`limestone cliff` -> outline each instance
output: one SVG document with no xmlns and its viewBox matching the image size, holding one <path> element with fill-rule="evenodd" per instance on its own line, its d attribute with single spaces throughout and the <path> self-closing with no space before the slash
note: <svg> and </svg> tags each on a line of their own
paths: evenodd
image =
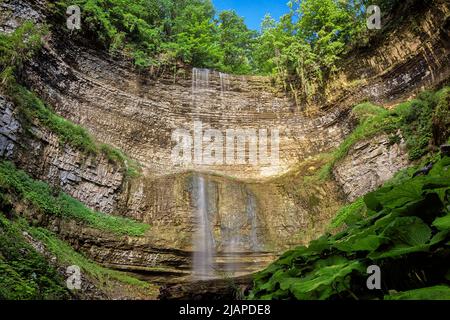
<svg viewBox="0 0 450 320">
<path fill-rule="evenodd" d="M 118 239 L 80 228 L 52 222 L 46 223 L 77 249 L 104 264 L 136 270 L 149 266 L 155 254 L 160 254 L 157 265 L 188 270 L 192 251 L 192 238 L 196 231 L 195 211 L 199 209 L 195 199 L 195 180 L 199 175 L 207 178 L 207 210 L 218 252 L 226 251 L 228 246 L 236 241 L 240 251 L 258 253 L 254 260 L 265 263 L 272 257 L 268 254 L 311 240 L 321 234 L 340 205 L 375 189 L 408 164 L 403 142 L 391 146 L 383 135 L 355 145 L 334 170 L 335 181 L 309 183 L 305 177 L 312 176 L 323 163 L 319 155 L 337 147 L 352 130 L 355 124 L 350 111 L 352 106 L 366 99 L 382 104 L 391 104 L 408 98 L 421 88 L 439 85 L 450 76 L 448 4 L 444 1 L 435 1 L 435 6 L 422 8 L 417 31 L 413 33 L 405 26 L 391 32 L 379 43 L 362 52 L 356 52 L 343 65 L 342 69 L 330 83 L 327 102 L 314 113 L 309 113 L 297 107 L 289 96 L 265 77 L 225 75 L 209 70 L 206 83 L 190 70 L 182 69 L 155 78 L 152 74 L 136 72 L 128 62 L 112 58 L 107 54 L 56 33 L 49 34 L 42 52 L 24 67 L 21 80 L 52 106 L 58 114 L 86 128 L 99 141 L 119 148 L 143 166 L 142 176 L 126 180 L 124 169 L 103 156 L 86 155 L 80 151 L 60 144 L 57 136 L 42 127 L 32 126 L 30 135 L 26 134 L 13 104 L 4 99 L 0 99 L 0 155 L 13 161 L 36 178 L 45 180 L 99 211 L 130 217 L 150 224 L 153 228 L 144 239 Z M 201 121 L 205 127 L 224 131 L 229 128 L 256 129 L 280 129 L 280 163 L 276 166 L 204 166 L 194 165 L 178 166 L 172 163 L 171 154 L 174 144 L 170 137 L 176 128 L 192 131 L 193 121 Z M 37 22 L 45 21 L 45 1 L 9 1 L 0 5 L 2 30 L 11 31 L 24 19 L 32 19 Z"/>
</svg>

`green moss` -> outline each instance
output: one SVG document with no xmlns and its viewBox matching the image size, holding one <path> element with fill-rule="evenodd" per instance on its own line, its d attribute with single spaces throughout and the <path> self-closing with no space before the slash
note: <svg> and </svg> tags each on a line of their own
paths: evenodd
<svg viewBox="0 0 450 320">
<path fill-rule="evenodd" d="M 325 179 L 329 178 L 332 170 L 336 163 L 345 157 L 353 146 L 360 141 L 372 137 L 381 132 L 393 132 L 398 126 L 400 119 L 381 107 L 376 106 L 369 103 L 365 103 L 355 107 L 354 112 L 361 123 L 355 129 L 332 154 L 332 159 L 320 170 L 320 178 Z"/>
<path fill-rule="evenodd" d="M 117 163 L 121 163 L 126 169 L 126 177 L 131 178 L 136 178 L 140 176 L 141 170 L 140 166 L 138 162 L 131 159 L 118 149 L 117 149 L 105 144 L 101 144 L 99 147 L 102 152 L 106 155 L 109 160 Z"/>
<path fill-rule="evenodd" d="M 0 163 L 0 189 L 6 193 L 11 193 L 17 196 L 21 201 L 25 201 L 29 203 L 35 208 L 46 214 L 76 220 L 98 229 L 124 235 L 137 236 L 143 235 L 149 227 L 148 225 L 121 217 L 109 215 L 94 211 L 88 208 L 80 202 L 74 199 L 63 192 L 55 193 L 46 183 L 34 180 L 21 170 L 17 170 L 13 164 L 4 161 Z"/>
<path fill-rule="evenodd" d="M 68 144 L 77 149 L 79 149 L 89 153 L 96 154 L 98 149 L 92 138 L 85 129 L 57 115 L 33 93 L 21 86 L 15 85 L 10 89 L 9 94 L 12 98 L 15 104 L 19 107 L 20 113 L 24 118 L 28 125 L 37 121 L 58 136 L 62 145 Z"/>
<path fill-rule="evenodd" d="M 10 97 L 18 108 L 23 121 L 22 125 L 29 127 L 36 122 L 45 127 L 57 135 L 60 141 L 61 145 L 69 145 L 88 154 L 95 154 L 104 153 L 109 160 L 118 164 L 125 168 L 126 177 L 132 178 L 138 176 L 141 171 L 137 162 L 131 160 L 120 151 L 104 144 L 99 145 L 84 128 L 71 122 L 56 114 L 51 107 L 47 105 L 32 92 L 18 84 L 16 80 L 16 72 L 21 69 L 24 62 L 32 57 L 41 48 L 41 38 L 46 32 L 46 28 L 41 28 L 37 27 L 31 22 L 26 22 L 11 34 L 0 34 L 0 76 L 2 93 Z"/>
<path fill-rule="evenodd" d="M 108 145 L 104 144 L 98 144 L 85 129 L 59 116 L 47 105 L 32 92 L 19 85 L 13 85 L 9 90 L 9 95 L 17 106 L 19 106 L 20 114 L 24 123 L 30 125 L 37 122 L 47 128 L 58 136 L 61 145 L 69 145 L 76 149 L 83 151 L 87 154 L 96 155 L 103 153 L 111 162 L 116 163 L 125 168 L 125 173 L 126 177 L 133 178 L 139 176 L 140 172 L 140 168 L 137 162 L 130 159 L 119 150 Z"/>
<path fill-rule="evenodd" d="M 22 68 L 23 62 L 31 58 L 41 47 L 42 43 L 41 38 L 47 31 L 45 27 L 36 27 L 33 22 L 28 21 L 24 23 L 11 34 L 0 33 L 0 81 L 3 87 L 8 88 L 16 84 L 15 75 L 16 71 Z"/>
<path fill-rule="evenodd" d="M 108 292 L 118 282 L 125 285 L 134 287 L 142 292 L 154 295 L 156 288 L 147 283 L 121 272 L 105 268 L 86 258 L 60 239 L 54 234 L 46 229 L 30 227 L 26 221 L 21 219 L 7 219 L 4 214 L 0 212 L 0 299 L 13 300 L 58 300 L 71 299 L 72 295 L 67 288 L 64 277 L 56 270 L 54 265 L 49 263 L 45 257 L 31 246 L 23 236 L 27 234 L 44 245 L 46 250 L 57 259 L 56 264 L 64 266 L 75 265 L 80 267 L 83 274 L 92 281 L 104 292 Z"/>
<path fill-rule="evenodd" d="M 359 198 L 354 202 L 350 204 L 345 206 L 338 211 L 335 217 L 328 228 L 332 230 L 339 228 L 345 224 L 347 225 L 352 224 L 356 221 L 361 219 L 365 214 L 366 212 L 364 203 L 363 198 Z"/>
</svg>

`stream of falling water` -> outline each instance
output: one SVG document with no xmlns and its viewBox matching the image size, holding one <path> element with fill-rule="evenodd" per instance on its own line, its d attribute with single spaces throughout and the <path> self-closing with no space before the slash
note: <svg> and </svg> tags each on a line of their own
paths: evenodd
<svg viewBox="0 0 450 320">
<path fill-rule="evenodd" d="M 220 72 L 219 74 L 220 80 L 221 93 L 221 97 L 223 97 L 225 92 L 229 90 L 230 86 L 230 79 L 228 75 L 228 74 Z"/>
<path fill-rule="evenodd" d="M 196 191 L 194 194 L 196 202 L 196 224 L 197 230 L 194 236 L 194 241 L 193 245 L 194 249 L 193 264 L 193 269 L 194 277 L 198 279 L 203 280 L 210 278 L 214 275 L 214 273 L 215 240 L 214 239 L 211 224 L 209 217 L 207 187 L 204 176 L 194 176 L 194 188 Z"/>
<path fill-rule="evenodd" d="M 193 238 L 193 260 L 192 265 L 193 279 L 204 280 L 213 278 L 223 271 L 232 276 L 242 272 L 242 258 L 252 259 L 251 254 L 259 252 L 261 248 L 257 233 L 258 226 L 256 200 L 253 194 L 246 192 L 245 210 L 237 214 L 230 214 L 228 219 L 221 221 L 219 228 L 227 230 L 227 234 L 222 236 L 222 248 L 219 254 L 217 250 L 216 240 L 214 236 L 214 230 L 215 212 L 209 207 L 211 202 L 217 200 L 210 193 L 210 183 L 207 177 L 197 173 L 193 178 L 193 198 L 195 205 L 194 213 L 195 231 Z M 196 107 L 199 100 L 205 98 L 204 94 L 209 92 L 212 75 L 210 70 L 194 68 L 192 72 L 192 102 L 198 118 L 201 109 Z M 220 89 L 220 96 L 223 102 L 224 94 L 230 87 L 230 79 L 227 74 L 219 73 Z M 250 231 L 244 232 L 245 226 L 250 227 Z M 223 267 L 218 267 L 220 259 Z"/>
<path fill-rule="evenodd" d="M 210 74 L 210 70 L 209 69 L 205 69 L 193 68 L 192 71 L 192 103 L 194 107 L 197 105 L 197 99 L 202 97 L 202 93 L 209 89 Z M 197 117 L 198 115 L 199 109 L 198 111 L 197 109 Z"/>
<path fill-rule="evenodd" d="M 259 240 L 257 232 L 258 224 L 256 212 L 256 200 L 253 194 L 248 193 L 247 196 L 247 206 L 246 204 L 247 217 L 250 223 L 251 227 L 250 237 L 249 241 L 251 246 L 251 250 L 254 252 L 257 252 L 261 250 L 261 244 Z"/>
</svg>

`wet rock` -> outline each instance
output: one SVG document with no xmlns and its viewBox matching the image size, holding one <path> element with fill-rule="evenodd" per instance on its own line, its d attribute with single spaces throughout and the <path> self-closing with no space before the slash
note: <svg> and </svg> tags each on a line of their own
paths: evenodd
<svg viewBox="0 0 450 320">
<path fill-rule="evenodd" d="M 234 278 L 199 281 L 193 281 L 181 284 L 161 286 L 160 293 L 158 298 L 162 300 L 185 300 L 198 301 L 202 300 L 207 301 L 214 301 L 223 300 L 227 301 L 243 299 L 244 295 L 252 283 L 253 279 L 251 275 L 249 276 Z"/>
</svg>

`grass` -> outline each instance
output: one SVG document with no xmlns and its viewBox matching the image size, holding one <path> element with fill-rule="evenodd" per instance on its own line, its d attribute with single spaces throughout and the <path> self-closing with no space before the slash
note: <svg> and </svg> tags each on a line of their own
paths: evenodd
<svg viewBox="0 0 450 320">
<path fill-rule="evenodd" d="M 30 204 L 35 208 L 46 214 L 76 220 L 97 229 L 106 231 L 121 235 L 137 236 L 141 236 L 148 230 L 149 225 L 137 222 L 133 220 L 121 217 L 104 214 L 90 209 L 79 201 L 62 192 L 55 193 L 48 184 L 43 182 L 34 180 L 23 171 L 16 169 L 12 163 L 4 161 L 0 163 L 0 191 L 16 195 L 20 201 L 24 201 Z"/>
<path fill-rule="evenodd" d="M 9 89 L 9 95 L 18 107 L 25 123 L 29 125 L 37 122 L 41 125 L 47 128 L 58 136 L 61 145 L 69 145 L 88 154 L 96 155 L 103 153 L 109 161 L 116 163 L 125 168 L 125 176 L 131 178 L 139 176 L 140 172 L 140 168 L 138 163 L 130 159 L 121 151 L 106 144 L 100 144 L 96 142 L 88 132 L 84 128 L 69 121 L 58 115 L 48 106 L 32 92 L 21 86 L 16 84 Z"/>
<path fill-rule="evenodd" d="M 139 280 L 124 273 L 117 271 L 105 268 L 93 262 L 74 250 L 71 246 L 62 241 L 53 233 L 43 228 L 30 228 L 29 230 L 31 235 L 36 239 L 42 242 L 51 253 L 56 256 L 59 262 L 66 265 L 75 265 L 80 267 L 82 271 L 89 275 L 91 277 L 96 279 L 101 284 L 108 284 L 111 280 L 115 280 L 127 284 L 140 287 L 146 289 L 150 289 L 150 284 Z"/>
<path fill-rule="evenodd" d="M 399 117 L 392 116 L 390 112 L 381 107 L 368 103 L 364 103 L 355 107 L 353 111 L 360 123 L 356 128 L 331 155 L 331 159 L 320 171 L 319 176 L 321 179 L 325 179 L 329 178 L 336 163 L 343 159 L 357 142 L 374 136 L 383 131 L 392 132 L 397 128 L 400 121 Z"/>
<path fill-rule="evenodd" d="M 9 91 L 16 105 L 18 106 L 22 116 L 30 123 L 37 121 L 54 133 L 58 135 L 61 145 L 68 144 L 77 149 L 82 150 L 88 153 L 96 154 L 98 150 L 97 146 L 87 131 L 83 128 L 57 115 L 48 107 L 32 92 L 19 85 L 17 85 Z"/>
<path fill-rule="evenodd" d="M 18 224 L 8 220 L 2 212 L 0 212 L 0 300 L 24 300 L 37 299 L 41 300 L 68 299 L 70 296 L 65 286 L 63 278 L 58 273 L 56 269 L 24 239 L 23 230 Z"/>
<path fill-rule="evenodd" d="M 355 129 L 331 155 L 329 162 L 319 171 L 319 178 L 324 180 L 329 178 L 335 165 L 346 156 L 353 146 L 358 142 L 375 136 L 381 133 L 389 134 L 390 143 L 394 144 L 399 142 L 403 139 L 405 140 L 409 155 L 409 159 L 412 161 L 420 160 L 423 156 L 429 154 L 433 149 L 437 150 L 438 144 L 443 143 L 450 137 L 450 87 L 445 87 L 437 92 L 424 91 L 416 99 L 402 103 L 393 110 L 387 110 L 383 108 L 367 102 L 354 107 L 353 112 L 360 124 Z M 397 133 L 401 132 L 401 136 Z"/>
<path fill-rule="evenodd" d="M 16 78 L 16 74 L 22 69 L 24 62 L 30 59 L 39 51 L 42 46 L 41 38 L 48 32 L 46 27 L 36 27 L 33 22 L 28 21 L 23 24 L 11 34 L 0 34 L 0 85 L 1 92 L 9 97 L 19 109 L 23 121 L 22 125 L 27 126 L 39 124 L 45 127 L 58 136 L 60 141 L 61 145 L 69 145 L 76 149 L 87 153 L 96 155 L 102 153 L 111 161 L 117 163 L 125 168 L 125 175 L 130 178 L 138 176 L 140 171 L 139 165 L 130 159 L 120 151 L 110 146 L 98 144 L 85 129 L 61 117 L 54 112 L 51 107 L 47 105 L 32 92 L 18 84 Z"/>
<path fill-rule="evenodd" d="M 116 284 L 123 284 L 138 290 L 142 293 L 153 296 L 157 293 L 157 288 L 147 283 L 121 272 L 105 268 L 78 253 L 70 246 L 61 240 L 53 233 L 45 229 L 32 227 L 23 219 L 8 218 L 0 211 L 0 299 L 13 300 L 64 300 L 73 298 L 66 285 L 64 277 L 57 271 L 56 267 L 74 265 L 80 267 L 82 274 L 95 283 L 100 290 L 106 293 L 113 290 Z M 24 236 L 26 233 L 43 244 L 47 252 L 56 257 L 56 261 L 49 263 L 48 258 L 31 246 Z"/>
</svg>

